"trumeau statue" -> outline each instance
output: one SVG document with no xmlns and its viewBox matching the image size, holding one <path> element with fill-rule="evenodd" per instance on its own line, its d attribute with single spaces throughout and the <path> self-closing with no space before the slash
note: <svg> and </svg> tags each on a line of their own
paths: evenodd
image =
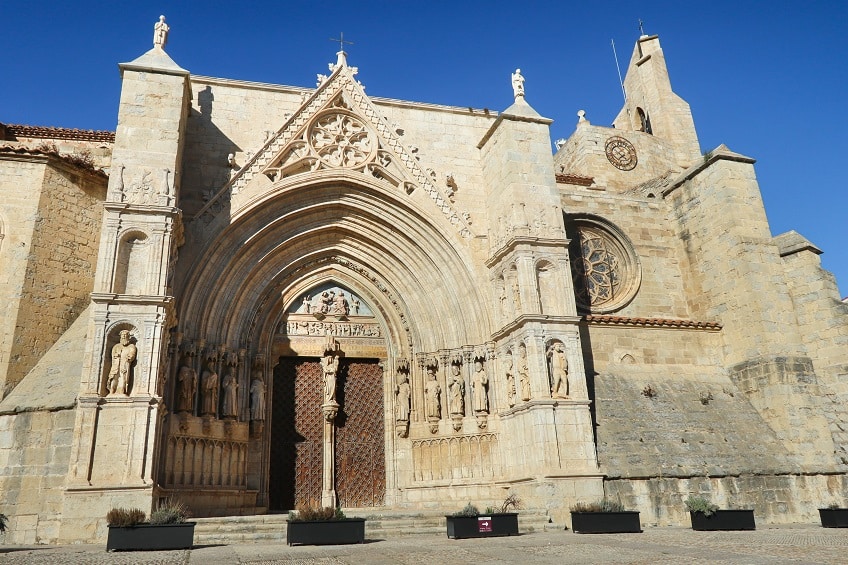
<svg viewBox="0 0 848 565">
<path fill-rule="evenodd" d="M 522 342 L 519 346 L 519 352 L 518 373 L 521 391 L 521 399 L 524 401 L 529 401 L 531 397 L 531 392 L 529 370 L 527 359 L 527 352 L 526 347 Z"/>
<path fill-rule="evenodd" d="M 476 413 L 488 413 L 489 409 L 487 392 L 488 384 L 488 378 L 481 360 L 475 360 L 475 368 L 471 380 L 471 385 L 473 393 L 473 408 Z"/>
<path fill-rule="evenodd" d="M 233 372 L 236 367 L 230 367 L 223 380 L 222 386 L 223 390 L 223 398 L 221 414 L 222 418 L 227 418 L 234 419 L 238 417 L 238 382 Z"/>
<path fill-rule="evenodd" d="M 441 416 L 441 407 L 440 400 L 441 388 L 436 380 L 435 367 L 427 367 L 427 378 L 424 389 L 425 395 L 425 409 L 427 420 L 438 420 Z"/>
<path fill-rule="evenodd" d="M 202 392 L 201 415 L 209 415 L 216 416 L 219 394 L 219 377 L 214 368 L 214 362 L 210 359 L 207 363 L 206 368 L 202 375 Z"/>
<path fill-rule="evenodd" d="M 451 379 L 448 385 L 449 391 L 449 409 L 451 415 L 464 415 L 464 402 L 465 384 L 460 375 L 460 366 L 457 364 L 451 364 Z"/>
<path fill-rule="evenodd" d="M 112 363 L 107 382 L 108 395 L 119 393 L 125 395 L 129 395 L 129 384 L 132 365 L 136 358 L 137 354 L 137 348 L 130 340 L 130 332 L 127 330 L 122 330 L 119 335 L 120 339 L 119 343 L 114 345 L 111 352 Z"/>
<path fill-rule="evenodd" d="M 524 85 L 525 80 L 521 73 L 520 67 L 511 75 L 513 89 L 515 98 L 524 97 L 525 94 Z"/>
<path fill-rule="evenodd" d="M 339 363 L 339 359 L 337 355 L 328 351 L 321 361 L 321 366 L 324 377 L 324 403 L 336 403 L 336 396 L 337 374 Z"/>
<path fill-rule="evenodd" d="M 548 362 L 551 380 L 551 394 L 552 398 L 569 398 L 568 371 L 568 364 L 564 350 L 564 346 L 560 341 L 550 345 L 547 351 Z"/>
<path fill-rule="evenodd" d="M 154 26 L 154 32 L 153 43 L 154 47 L 163 48 L 167 41 L 167 37 L 169 30 L 169 26 L 165 22 L 165 16 L 160 14 L 159 21 Z"/>
<path fill-rule="evenodd" d="M 194 398 L 197 385 L 197 376 L 196 371 L 187 365 L 184 365 L 179 369 L 177 385 L 178 389 L 176 408 L 176 412 L 192 412 L 194 408 Z"/>
</svg>

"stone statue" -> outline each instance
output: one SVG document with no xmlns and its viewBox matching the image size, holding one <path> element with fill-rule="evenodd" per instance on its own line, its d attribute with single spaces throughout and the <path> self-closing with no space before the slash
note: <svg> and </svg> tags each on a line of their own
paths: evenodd
<svg viewBox="0 0 848 565">
<path fill-rule="evenodd" d="M 178 377 L 178 391 L 176 407 L 176 412 L 192 412 L 194 408 L 194 398 L 197 385 L 197 376 L 196 371 L 187 365 L 183 365 L 179 370 Z"/>
<path fill-rule="evenodd" d="M 505 284 L 501 284 L 498 289 L 499 291 L 499 300 L 501 317 L 506 320 L 509 316 L 507 301 L 508 299 Z"/>
<path fill-rule="evenodd" d="M 516 388 L 514 370 L 513 368 L 514 362 L 512 353 L 511 352 L 506 355 L 506 371 L 507 393 L 507 398 L 508 406 L 512 408 L 515 404 Z"/>
<path fill-rule="evenodd" d="M 137 354 L 137 348 L 130 340 L 130 332 L 127 330 L 122 330 L 119 335 L 120 341 L 114 345 L 111 352 L 112 362 L 107 382 L 108 394 L 120 393 L 124 395 L 129 395 L 129 384 L 132 365 L 136 358 Z"/>
<path fill-rule="evenodd" d="M 217 412 L 219 393 L 219 377 L 214 368 L 214 362 L 210 359 L 207 363 L 206 368 L 203 373 L 201 378 L 202 384 L 202 396 L 201 415 L 208 415 L 215 416 Z"/>
<path fill-rule="evenodd" d="M 223 418 L 229 418 L 234 419 L 238 417 L 238 382 L 233 372 L 235 367 L 231 367 L 224 378 L 222 383 L 223 393 L 223 400 L 221 414 Z"/>
<path fill-rule="evenodd" d="M 343 291 L 340 291 L 338 295 L 337 294 L 333 300 L 333 308 L 332 313 L 339 315 L 347 315 L 349 312 L 349 304 L 345 296 Z"/>
<path fill-rule="evenodd" d="M 265 387 L 262 375 L 261 370 L 256 370 L 254 374 L 250 387 L 250 418 L 254 421 L 265 421 Z"/>
<path fill-rule="evenodd" d="M 359 314 L 361 303 L 358 299 L 354 297 L 352 300 L 352 306 L 353 314 L 355 315 Z"/>
<path fill-rule="evenodd" d="M 511 75 L 513 89 L 515 98 L 524 97 L 525 94 L 524 85 L 525 80 L 521 73 L 520 67 Z"/>
<path fill-rule="evenodd" d="M 449 390 L 449 410 L 451 415 L 464 415 L 464 402 L 465 384 L 460 375 L 460 366 L 457 364 L 451 364 L 451 370 L 452 374 L 450 382 L 448 386 Z"/>
<path fill-rule="evenodd" d="M 568 368 L 568 364 L 564 350 L 564 346 L 561 342 L 557 342 L 548 347 L 547 353 L 548 363 L 551 379 L 551 396 L 554 398 L 569 398 Z"/>
<path fill-rule="evenodd" d="M 396 421 L 401 422 L 408 421 L 410 414 L 410 387 L 408 377 L 405 373 L 399 373 L 399 382 L 395 389 L 396 397 Z"/>
<path fill-rule="evenodd" d="M 531 398 L 531 392 L 529 370 L 527 359 L 527 355 L 526 346 L 522 343 L 519 347 L 519 356 L 518 373 L 521 391 L 521 399 L 528 402 Z"/>
<path fill-rule="evenodd" d="M 441 418 L 441 408 L 440 399 L 441 389 L 437 381 L 434 367 L 427 367 L 427 379 L 425 383 L 425 410 L 428 420 L 433 419 L 437 420 Z"/>
<path fill-rule="evenodd" d="M 331 297 L 329 292 L 325 291 L 321 293 L 319 301 L 319 312 L 322 314 L 328 314 L 333 303 L 333 298 Z"/>
<path fill-rule="evenodd" d="M 520 287 L 517 278 L 511 281 L 511 286 L 512 292 L 515 311 L 517 313 L 521 313 L 521 306 Z"/>
<path fill-rule="evenodd" d="M 473 408 L 476 413 L 488 413 L 489 409 L 487 392 L 488 384 L 488 378 L 481 360 L 475 360 L 475 369 L 471 379 L 471 384 L 473 395 Z"/>
<path fill-rule="evenodd" d="M 167 37 L 169 30 L 169 26 L 165 22 L 165 16 L 160 14 L 159 21 L 154 26 L 154 32 L 153 43 L 154 47 L 158 47 L 163 48 L 167 41 Z"/>
<path fill-rule="evenodd" d="M 322 360 L 321 365 L 324 377 L 324 404 L 331 404 L 336 403 L 336 394 L 337 374 L 339 362 L 338 356 L 328 351 Z"/>
</svg>

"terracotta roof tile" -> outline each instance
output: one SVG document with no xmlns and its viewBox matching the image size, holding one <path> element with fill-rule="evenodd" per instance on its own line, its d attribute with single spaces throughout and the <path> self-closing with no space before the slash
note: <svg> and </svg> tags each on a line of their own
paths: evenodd
<svg viewBox="0 0 848 565">
<path fill-rule="evenodd" d="M 586 315 L 584 318 L 587 323 L 594 325 L 609 325 L 639 327 L 689 328 L 696 329 L 712 330 L 714 331 L 723 329 L 719 322 L 712 322 L 676 319 L 633 317 L 606 315 Z"/>
<path fill-rule="evenodd" d="M 26 137 L 30 138 L 63 139 L 83 141 L 114 143 L 115 137 L 115 132 L 109 131 L 84 130 L 80 129 L 36 126 L 9 124 L 5 124 L 6 137 L 11 138 Z"/>
</svg>

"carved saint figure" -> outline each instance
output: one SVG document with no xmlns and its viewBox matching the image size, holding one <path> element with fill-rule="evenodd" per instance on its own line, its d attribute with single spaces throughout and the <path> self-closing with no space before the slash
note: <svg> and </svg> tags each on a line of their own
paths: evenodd
<svg viewBox="0 0 848 565">
<path fill-rule="evenodd" d="M 118 392 L 124 395 L 129 395 L 129 384 L 131 367 L 137 356 L 137 348 L 130 340 L 130 332 L 127 330 L 122 330 L 119 335 L 120 341 L 114 345 L 111 352 L 112 362 L 107 382 L 108 394 L 114 394 Z"/>
<path fill-rule="evenodd" d="M 232 367 L 225 376 L 222 383 L 223 393 L 223 398 L 221 414 L 223 418 L 238 418 L 238 383 L 233 371 Z"/>
<path fill-rule="evenodd" d="M 569 398 L 568 365 L 563 344 L 558 342 L 548 347 L 547 354 L 549 367 L 551 378 L 551 394 L 553 398 Z"/>
<path fill-rule="evenodd" d="M 524 84 L 525 80 L 521 73 L 520 67 L 511 75 L 511 80 L 515 98 L 522 97 L 525 95 Z"/>
<path fill-rule="evenodd" d="M 360 301 L 356 298 L 354 297 L 352 300 L 352 310 L 354 315 L 355 315 L 359 314 L 359 310 L 361 305 Z"/>
<path fill-rule="evenodd" d="M 169 30 L 169 26 L 165 22 L 165 15 L 160 15 L 159 20 L 154 26 L 154 36 L 153 41 L 154 47 L 164 47 L 167 41 L 167 37 Z"/>
<path fill-rule="evenodd" d="M 517 279 L 513 279 L 511 283 L 511 287 L 512 291 L 514 306 L 516 314 L 521 312 L 521 305 L 520 288 Z"/>
<path fill-rule="evenodd" d="M 345 296 L 343 291 L 340 291 L 333 300 L 333 308 L 332 313 L 339 315 L 347 315 L 349 312 L 349 304 Z"/>
<path fill-rule="evenodd" d="M 323 291 L 319 299 L 320 303 L 319 309 L 320 313 L 325 314 L 329 313 L 331 307 L 333 303 L 333 299 L 328 291 Z"/>
<path fill-rule="evenodd" d="M 434 367 L 427 367 L 427 379 L 425 383 L 425 410 L 428 420 L 438 420 L 441 416 L 441 408 L 440 399 L 441 389 L 437 381 Z"/>
<path fill-rule="evenodd" d="M 322 360 L 321 365 L 324 377 L 324 403 L 329 404 L 336 403 L 336 393 L 337 373 L 339 362 L 339 357 L 328 352 Z"/>
<path fill-rule="evenodd" d="M 254 421 L 263 421 L 265 418 L 265 387 L 261 371 L 257 369 L 254 374 L 250 387 L 250 418 Z"/>
<path fill-rule="evenodd" d="M 197 376 L 196 371 L 187 365 L 183 365 L 180 369 L 178 375 L 178 390 L 176 411 L 181 412 L 192 412 L 194 407 L 194 398 L 197 385 Z"/>
<path fill-rule="evenodd" d="M 409 420 L 410 410 L 410 387 L 407 375 L 404 373 L 399 373 L 399 382 L 396 387 L 396 421 L 401 422 Z"/>
<path fill-rule="evenodd" d="M 526 346 L 522 343 L 519 347 L 519 357 L 518 370 L 521 392 L 521 398 L 524 402 L 530 400 L 531 396 L 531 392 L 529 370 L 527 359 L 527 355 Z"/>
<path fill-rule="evenodd" d="M 501 283 L 498 288 L 499 292 L 499 300 L 501 317 L 506 320 L 509 316 L 507 300 L 508 300 L 505 284 Z"/>
<path fill-rule="evenodd" d="M 489 408 L 488 403 L 487 391 L 488 383 L 488 378 L 481 360 L 475 360 L 475 369 L 471 379 L 471 384 L 473 395 L 473 408 L 476 413 L 488 413 Z"/>
<path fill-rule="evenodd" d="M 457 364 L 451 364 L 451 371 L 452 373 L 450 383 L 448 384 L 449 392 L 449 409 L 451 415 L 464 415 L 464 402 L 465 384 L 460 375 L 460 366 Z"/>
<path fill-rule="evenodd" d="M 505 360 L 506 364 L 506 372 L 507 394 L 508 407 L 513 407 L 515 404 L 516 389 L 515 378 L 513 367 L 514 364 L 512 352 L 508 352 Z"/>
<path fill-rule="evenodd" d="M 214 368 L 214 362 L 209 360 L 203 373 L 201 378 L 203 395 L 202 396 L 202 405 L 201 414 L 215 416 L 217 412 L 219 393 L 219 377 Z"/>
</svg>

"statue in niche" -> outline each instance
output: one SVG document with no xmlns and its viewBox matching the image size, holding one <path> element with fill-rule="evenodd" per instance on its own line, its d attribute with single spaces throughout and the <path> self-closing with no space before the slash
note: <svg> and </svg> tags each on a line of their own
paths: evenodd
<svg viewBox="0 0 848 565">
<path fill-rule="evenodd" d="M 266 409 L 265 407 L 265 386 L 261 367 L 258 363 L 254 369 L 250 389 L 250 419 L 254 421 L 264 421 Z"/>
<path fill-rule="evenodd" d="M 194 400 L 197 383 L 197 376 L 196 371 L 187 365 L 180 366 L 178 374 L 178 390 L 176 408 L 176 412 L 192 412 L 194 408 Z"/>
<path fill-rule="evenodd" d="M 518 282 L 517 277 L 511 281 L 511 286 L 512 292 L 515 311 L 518 314 L 521 310 L 521 306 L 520 287 Z"/>
<path fill-rule="evenodd" d="M 519 354 L 518 373 L 521 391 L 521 399 L 524 401 L 529 401 L 531 397 L 531 392 L 529 370 L 527 359 L 527 352 L 526 347 L 523 343 L 519 345 Z"/>
<path fill-rule="evenodd" d="M 488 384 L 488 379 L 482 360 L 475 360 L 475 368 L 471 380 L 471 384 L 473 395 L 473 408 L 476 413 L 488 413 L 489 409 L 487 392 Z"/>
<path fill-rule="evenodd" d="M 425 409 L 428 420 L 432 419 L 437 420 L 441 418 L 441 407 L 440 400 L 441 388 L 436 380 L 435 367 L 427 366 L 427 379 L 425 383 Z"/>
<path fill-rule="evenodd" d="M 333 308 L 332 313 L 338 315 L 348 315 L 349 311 L 349 305 L 348 301 L 345 296 L 343 291 L 339 291 L 338 295 L 335 296 L 333 300 Z"/>
<path fill-rule="evenodd" d="M 561 342 L 557 342 L 548 347 L 547 351 L 548 365 L 550 373 L 551 383 L 551 394 L 552 398 L 569 398 L 568 367 L 568 362 L 565 353 L 564 346 Z"/>
<path fill-rule="evenodd" d="M 411 392 L 408 377 L 406 373 L 399 373 L 399 382 L 396 386 L 395 390 L 396 398 L 396 421 L 401 422 L 409 421 L 410 411 L 410 402 Z"/>
<path fill-rule="evenodd" d="M 234 372 L 235 368 L 234 366 L 229 369 L 222 382 L 223 394 L 223 400 L 221 413 L 222 418 L 235 419 L 238 417 L 238 383 Z"/>
<path fill-rule="evenodd" d="M 339 358 L 331 351 L 327 351 L 321 362 L 321 366 L 324 377 L 324 404 L 332 404 L 336 403 L 336 394 L 337 374 L 339 363 Z"/>
<path fill-rule="evenodd" d="M 505 284 L 501 283 L 498 288 L 499 292 L 499 300 L 501 316 L 503 319 L 507 319 L 509 316 L 508 307 L 507 303 L 508 299 Z"/>
<path fill-rule="evenodd" d="M 165 16 L 160 14 L 159 20 L 154 26 L 154 36 L 153 41 L 154 47 L 158 47 L 163 48 L 167 41 L 167 37 L 169 30 L 169 26 L 165 22 Z"/>
<path fill-rule="evenodd" d="M 121 330 L 119 336 L 119 343 L 115 344 L 111 351 L 111 356 L 112 362 L 107 381 L 108 395 L 119 393 L 125 395 L 129 395 L 129 385 L 131 374 L 131 369 L 137 355 L 137 347 L 131 342 L 129 330 Z"/>
<path fill-rule="evenodd" d="M 452 363 L 451 368 L 452 373 L 450 383 L 448 384 L 449 394 L 449 410 L 451 415 L 464 415 L 464 404 L 465 384 L 460 375 L 460 365 Z"/>
<path fill-rule="evenodd" d="M 210 359 L 206 363 L 206 368 L 202 374 L 201 381 L 202 389 L 202 393 L 201 415 L 208 415 L 215 416 L 217 412 L 219 393 L 219 377 L 214 367 L 214 361 Z"/>
<path fill-rule="evenodd" d="M 511 80 L 515 98 L 521 97 L 525 96 L 524 84 L 525 80 L 521 73 L 520 67 L 511 75 Z"/>
<path fill-rule="evenodd" d="M 513 367 L 514 363 L 512 352 L 508 352 L 505 359 L 506 365 L 507 398 L 508 406 L 512 408 L 515 404 L 516 388 L 514 371 Z"/>
</svg>

